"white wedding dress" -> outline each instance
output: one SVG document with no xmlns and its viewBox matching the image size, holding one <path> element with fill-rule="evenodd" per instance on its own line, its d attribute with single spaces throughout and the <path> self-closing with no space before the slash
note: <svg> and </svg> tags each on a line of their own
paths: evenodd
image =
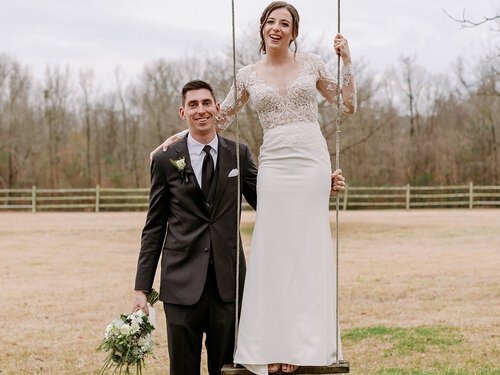
<svg viewBox="0 0 500 375">
<path fill-rule="evenodd" d="M 301 64 L 300 74 L 283 92 L 258 77 L 253 65 L 242 68 L 237 75 L 237 110 L 251 99 L 264 131 L 264 137 L 259 159 L 257 190 L 258 195 L 256 221 L 252 239 L 251 251 L 244 290 L 238 340 L 234 362 L 243 365 L 255 374 L 267 374 L 267 363 L 282 363 L 301 365 L 328 365 L 335 362 L 337 349 L 342 359 L 341 348 L 337 348 L 335 272 L 332 241 L 329 222 L 329 200 L 331 184 L 331 168 L 329 152 L 318 122 L 317 91 L 331 102 L 336 101 L 336 82 L 319 56 L 302 53 L 296 57 Z M 222 130 L 232 121 L 234 111 L 234 86 L 221 107 L 218 123 Z M 351 80 L 350 66 L 343 70 L 343 86 Z M 355 91 L 346 100 L 356 101 Z"/>
</svg>

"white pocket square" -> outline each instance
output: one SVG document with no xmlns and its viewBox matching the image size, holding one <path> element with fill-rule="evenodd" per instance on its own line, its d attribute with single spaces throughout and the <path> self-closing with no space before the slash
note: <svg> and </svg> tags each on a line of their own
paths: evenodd
<svg viewBox="0 0 500 375">
<path fill-rule="evenodd" d="M 239 175 L 239 173 L 238 169 L 235 169 L 231 170 L 228 176 L 229 178 L 234 177 Z"/>
</svg>

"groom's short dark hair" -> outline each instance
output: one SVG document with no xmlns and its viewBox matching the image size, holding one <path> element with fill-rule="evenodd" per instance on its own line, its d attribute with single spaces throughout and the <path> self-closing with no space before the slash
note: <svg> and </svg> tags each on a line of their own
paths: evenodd
<svg viewBox="0 0 500 375">
<path fill-rule="evenodd" d="M 200 80 L 194 80 L 187 82 L 182 89 L 182 104 L 184 107 L 187 92 L 189 91 L 201 89 L 207 89 L 211 94 L 215 102 L 217 101 L 215 97 L 214 91 L 211 85 L 208 83 L 204 81 Z"/>
</svg>

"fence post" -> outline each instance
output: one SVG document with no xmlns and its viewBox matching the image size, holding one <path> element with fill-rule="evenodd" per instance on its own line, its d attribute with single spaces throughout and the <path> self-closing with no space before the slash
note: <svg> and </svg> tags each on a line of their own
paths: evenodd
<svg viewBox="0 0 500 375">
<path fill-rule="evenodd" d="M 33 184 L 32 189 L 31 204 L 32 208 L 32 212 L 35 213 L 36 213 L 36 186 L 34 185 Z"/>
<path fill-rule="evenodd" d="M 469 183 L 469 209 L 471 209 L 473 208 L 474 198 L 473 183 L 471 180 Z"/>
<path fill-rule="evenodd" d="M 96 185 L 95 198 L 95 212 L 99 212 L 100 210 L 100 186 L 98 185 Z"/>
<path fill-rule="evenodd" d="M 406 210 L 409 210 L 410 208 L 410 186 L 409 182 L 406 186 Z"/>
<path fill-rule="evenodd" d="M 343 199 L 343 209 L 344 211 L 347 210 L 348 194 L 348 183 L 347 185 L 346 183 L 345 188 Z"/>
</svg>

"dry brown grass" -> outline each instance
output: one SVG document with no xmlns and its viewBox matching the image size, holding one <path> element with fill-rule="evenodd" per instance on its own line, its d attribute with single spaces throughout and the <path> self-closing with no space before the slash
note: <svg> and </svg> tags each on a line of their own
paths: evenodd
<svg viewBox="0 0 500 375">
<path fill-rule="evenodd" d="M 341 211 L 341 326 L 345 333 L 356 327 L 409 327 L 434 326 L 455 327 L 463 342 L 449 346 L 429 346 L 424 352 L 412 351 L 403 355 L 386 351 L 394 344 L 389 337 L 368 337 L 362 340 L 344 340 L 345 357 L 351 362 L 352 374 L 479 374 L 478 368 L 490 369 L 485 374 L 500 373 L 500 288 L 499 284 L 500 256 L 500 210 L 413 210 L 408 212 L 395 211 Z M 3 311 L 1 320 L 2 338 L 0 342 L 0 374 L 94 374 L 105 356 L 95 351 L 107 323 L 116 315 L 130 310 L 135 270 L 140 234 L 145 217 L 145 213 L 1 213 L 0 218 L 0 279 L 2 290 Z M 166 374 L 168 367 L 163 310 L 158 306 L 159 326 L 155 332 L 157 360 L 147 361 L 146 374 Z M 429 372 L 383 372 L 390 368 L 429 370 Z M 244 225 L 252 225 L 252 213 L 244 213 Z M 445 372 L 447 368 L 464 370 L 460 372 Z M 248 246 L 249 235 L 244 236 Z"/>
</svg>

